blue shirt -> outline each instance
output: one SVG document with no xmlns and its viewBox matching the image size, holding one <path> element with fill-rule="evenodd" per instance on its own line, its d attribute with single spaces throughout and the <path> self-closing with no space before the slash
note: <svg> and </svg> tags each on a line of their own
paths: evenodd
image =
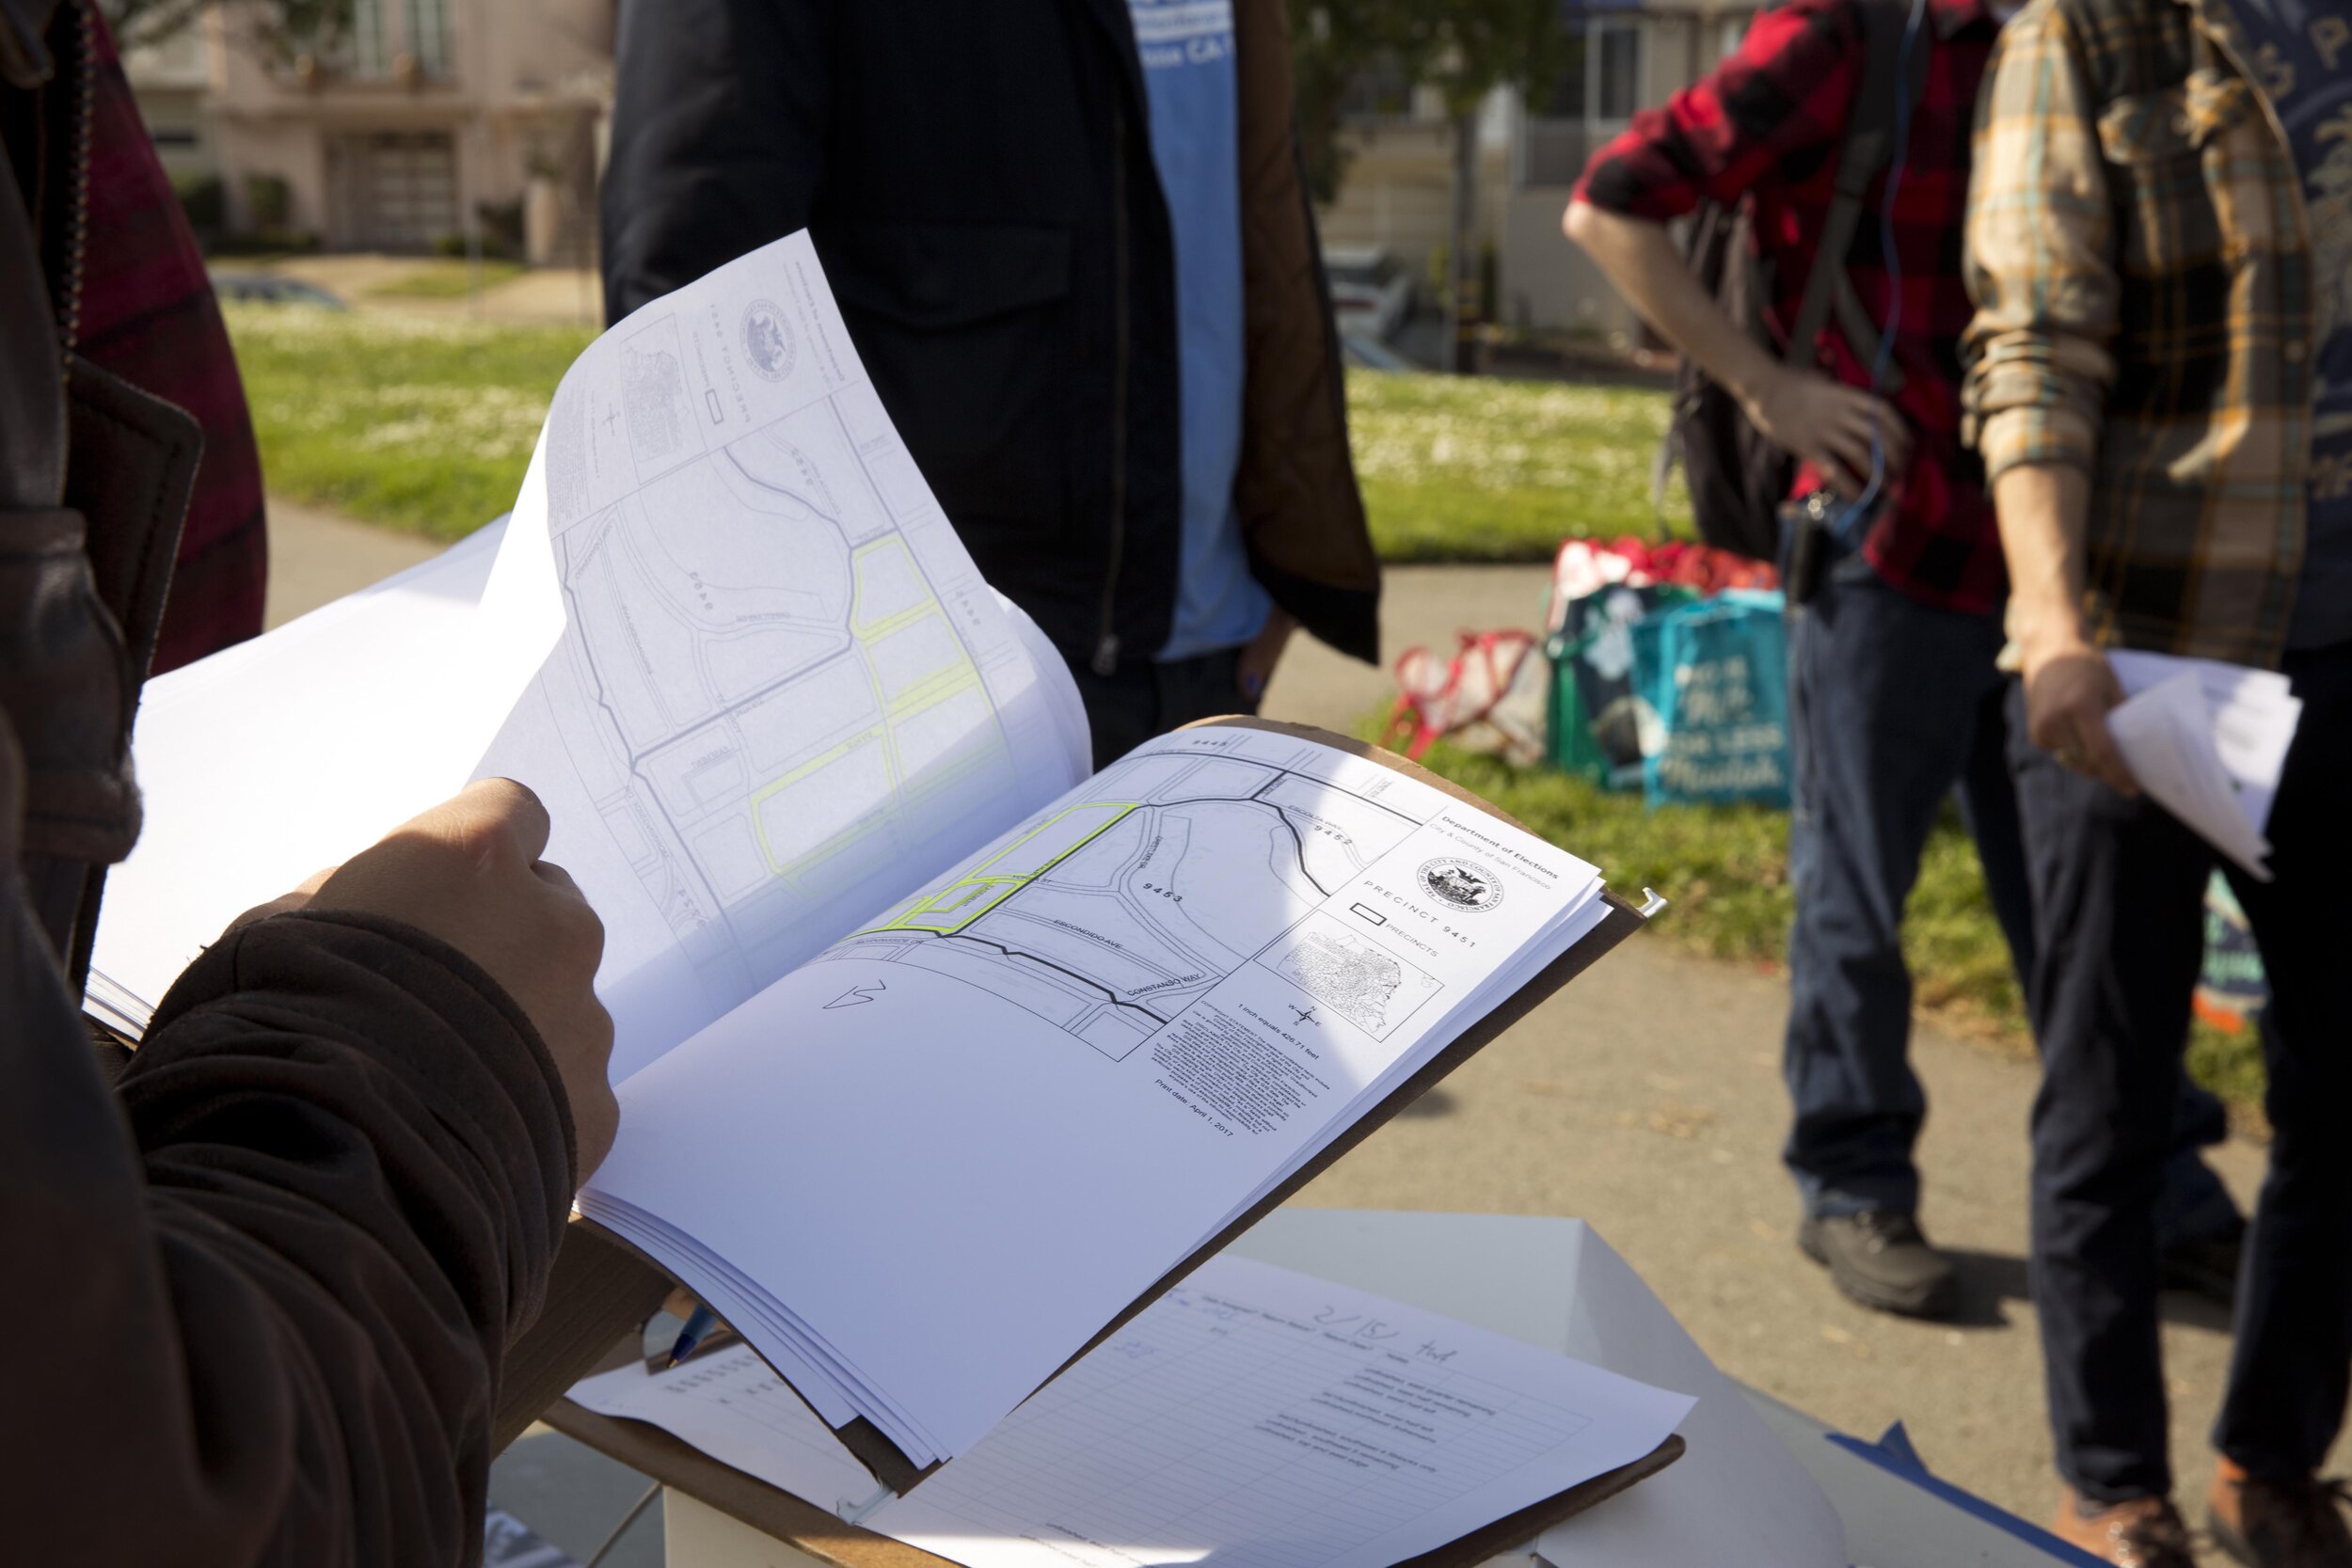
<svg viewBox="0 0 2352 1568">
<path fill-rule="evenodd" d="M 2317 648 L 2352 641 L 2352 64 L 2345 27 L 2352 9 L 2344 0 L 2237 0 L 2232 8 L 2246 40 L 2250 71 L 2279 115 L 2304 185 L 2305 205 L 2311 237 L 2314 304 L 2312 449 L 2309 473 L 2306 549 L 2287 640 L 2290 648 Z"/>
<path fill-rule="evenodd" d="M 1255 638 L 1271 610 L 1270 597 L 1250 574 L 1232 496 L 1242 443 L 1242 396 L 1245 372 L 1236 77 L 1231 0 L 1128 0 L 1149 102 L 1151 145 L 1173 235 L 1178 330 L 1181 439 L 1181 569 L 1170 637 L 1157 657 L 1172 660 L 1236 646 Z"/>
</svg>

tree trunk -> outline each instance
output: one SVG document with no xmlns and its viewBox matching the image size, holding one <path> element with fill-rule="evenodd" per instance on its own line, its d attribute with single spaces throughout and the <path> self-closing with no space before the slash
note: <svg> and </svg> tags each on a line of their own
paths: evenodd
<svg viewBox="0 0 2352 1568">
<path fill-rule="evenodd" d="M 1450 281 L 1446 317 L 1446 356 L 1449 369 L 1466 374 L 1476 368 L 1470 335 L 1471 328 L 1470 293 L 1479 275 L 1477 256 L 1473 253 L 1478 125 L 1476 113 L 1457 114 L 1454 119 L 1454 163 L 1449 255 Z"/>
</svg>

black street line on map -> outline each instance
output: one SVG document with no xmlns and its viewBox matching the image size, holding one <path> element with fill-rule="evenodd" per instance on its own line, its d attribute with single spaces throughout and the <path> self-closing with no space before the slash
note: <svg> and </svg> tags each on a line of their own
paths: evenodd
<svg viewBox="0 0 2352 1568">
<path fill-rule="evenodd" d="M 1168 1018 L 1137 1005 L 1121 1000 L 1116 993 L 1097 980 L 1028 952 L 960 932 L 946 934 L 934 940 L 950 941 L 965 941 L 990 947 L 1010 958 L 1020 958 L 1063 974 L 1093 990 L 1102 991 L 1111 1006 L 1138 1012 L 1163 1025 L 1169 1022 Z"/>
</svg>

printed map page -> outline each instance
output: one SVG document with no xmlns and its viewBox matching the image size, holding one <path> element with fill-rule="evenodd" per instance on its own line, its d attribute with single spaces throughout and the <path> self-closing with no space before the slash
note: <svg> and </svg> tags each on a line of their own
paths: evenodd
<svg viewBox="0 0 2352 1568">
<path fill-rule="evenodd" d="M 599 986 L 619 1024 L 616 1079 L 726 1010 L 1073 784 L 1085 771 L 1041 683 L 1069 677 L 982 581 L 863 373 L 805 235 L 775 243 L 635 313 L 591 346 L 566 375 L 548 419 L 539 464 L 544 528 L 516 527 L 506 548 L 545 551 L 542 583 L 561 603 L 562 637 L 479 771 L 516 776 L 547 796 L 560 834 L 548 856 L 572 870 L 608 924 L 608 955 Z"/>
<path fill-rule="evenodd" d="M 1311 1029 L 1321 1012 L 1335 1013 L 1380 1039 L 1440 988 L 1359 913 L 1351 923 L 1308 912 L 1415 831 L 1427 806 L 1405 802 L 1375 768 L 1336 783 L 1324 747 L 1269 736 L 1187 732 L 1181 750 L 1162 745 L 1132 754 L 1091 781 L 1088 801 L 1064 807 L 947 882 L 919 894 L 823 955 L 829 959 L 911 964 L 983 988 L 1033 1012 L 1115 1060 L 1124 1056 L 1256 957 L 1298 990 L 1289 1022 Z"/>
<path fill-rule="evenodd" d="M 624 1133 L 580 1197 L 581 1209 L 671 1266 L 761 1348 L 821 1372 L 813 1405 L 839 1396 L 914 1458 L 952 1456 L 974 1444 L 1139 1294 L 1575 940 L 1600 906 L 1597 870 L 1423 781 L 1298 732 L 1237 723 L 1200 725 L 1155 738 L 862 921 L 850 934 L 620 1086 Z"/>
</svg>

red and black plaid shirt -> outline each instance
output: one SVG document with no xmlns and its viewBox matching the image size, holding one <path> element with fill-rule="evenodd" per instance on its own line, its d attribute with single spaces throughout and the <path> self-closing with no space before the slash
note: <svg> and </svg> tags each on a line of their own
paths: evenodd
<svg viewBox="0 0 2352 1568">
<path fill-rule="evenodd" d="M 266 547 L 262 471 L 239 372 L 199 249 L 147 132 L 102 16 L 95 26 L 99 50 L 92 133 L 87 247 L 76 348 L 92 362 L 193 416 L 202 428 L 203 443 L 151 673 L 158 674 L 256 634 L 262 628 Z"/>
<path fill-rule="evenodd" d="M 1959 339 L 1975 312 L 1963 280 L 1962 259 L 1974 103 L 1997 27 L 1983 0 L 1927 0 L 1934 43 L 1922 102 L 1913 106 L 1906 167 L 1895 198 L 1894 233 L 1903 305 L 1893 350 L 1903 382 L 1891 400 L 1915 429 L 1909 470 L 1888 478 L 1889 504 L 1863 544 L 1866 556 L 1889 583 L 1917 600 L 1950 610 L 1988 613 L 2005 597 L 2006 577 L 1979 460 L 1961 440 Z M 1740 49 L 1700 82 L 1637 118 L 1590 162 L 1576 194 L 1598 209 L 1663 223 L 1692 212 L 1705 201 L 1754 198 L 1757 242 L 1772 266 L 1775 330 L 1784 335 L 1795 317 L 1833 194 L 1839 145 L 1866 63 L 1861 20 L 1849 0 L 1790 0 L 1756 17 Z M 1893 297 L 1881 228 L 1885 174 L 1869 186 L 1848 268 L 1861 302 L 1883 329 Z M 1870 369 L 1832 321 L 1820 337 L 1820 366 L 1843 382 L 1867 388 Z M 1820 487 L 1822 475 L 1801 465 L 1792 494 Z"/>
</svg>

